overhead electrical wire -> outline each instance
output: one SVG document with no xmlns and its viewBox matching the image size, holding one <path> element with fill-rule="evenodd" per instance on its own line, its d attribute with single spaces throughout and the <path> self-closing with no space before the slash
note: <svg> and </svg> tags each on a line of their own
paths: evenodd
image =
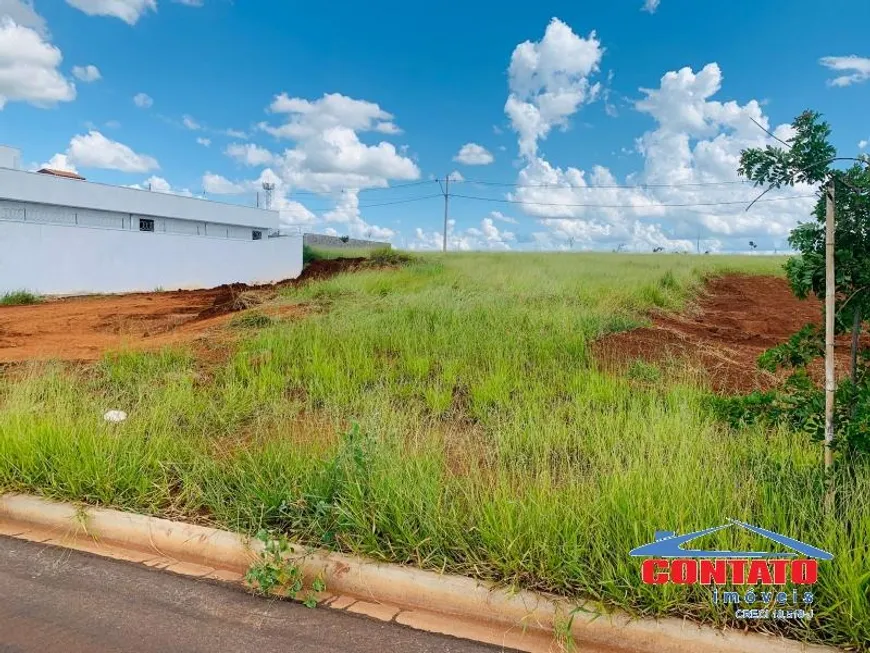
<svg viewBox="0 0 870 653">
<path fill-rule="evenodd" d="M 525 184 L 473 179 L 464 179 L 460 181 L 451 178 L 452 183 L 463 183 L 510 188 L 575 189 L 589 190 L 602 189 L 644 189 L 667 188 L 704 187 L 752 184 L 750 180 L 739 180 L 708 182 L 692 182 L 668 184 L 648 184 L 580 185 L 559 183 L 551 184 Z M 312 195 L 327 197 L 331 193 L 345 193 L 352 192 L 359 193 L 379 191 L 387 191 L 443 182 L 443 178 L 432 179 L 403 183 L 380 187 L 358 188 L 345 188 L 322 192 L 307 190 L 289 190 L 290 195 Z"/>
<path fill-rule="evenodd" d="M 642 205 L 624 204 L 598 204 L 554 203 L 480 197 L 460 194 L 451 194 L 449 197 L 481 201 L 527 205 L 562 207 L 609 208 L 639 209 L 669 207 L 682 208 L 706 206 L 712 206 L 746 204 L 747 200 L 689 203 L 651 203 Z M 798 195 L 786 197 L 763 199 L 758 202 L 774 202 L 817 197 L 816 195 Z"/>
<path fill-rule="evenodd" d="M 748 180 L 720 181 L 716 182 L 692 182 L 668 184 L 602 185 L 579 185 L 559 183 L 547 184 L 524 184 L 488 181 L 484 180 L 466 179 L 464 181 L 468 183 L 504 187 L 520 188 L 587 189 L 639 189 L 662 188 L 701 187 L 724 185 L 738 185 L 752 183 Z"/>
<path fill-rule="evenodd" d="M 397 184 L 381 187 L 374 187 L 359 189 L 359 192 L 365 192 L 389 190 L 401 188 L 405 188 L 435 183 L 434 182 L 438 180 L 419 180 L 417 181 Z"/>
<path fill-rule="evenodd" d="M 384 191 L 419 186 L 433 183 L 437 180 L 420 180 L 412 182 L 401 183 L 388 186 L 361 188 L 353 188 L 351 187 L 331 190 L 319 191 L 314 191 L 306 189 L 295 189 L 291 188 L 286 191 L 290 195 L 299 195 L 323 197 L 327 198 L 332 194 L 352 192 L 359 193 L 377 191 Z"/>
<path fill-rule="evenodd" d="M 429 195 L 386 202 L 371 204 L 359 205 L 359 209 L 366 208 L 371 208 L 380 206 L 384 206 L 408 203 L 443 197 L 441 193 Z"/>
</svg>

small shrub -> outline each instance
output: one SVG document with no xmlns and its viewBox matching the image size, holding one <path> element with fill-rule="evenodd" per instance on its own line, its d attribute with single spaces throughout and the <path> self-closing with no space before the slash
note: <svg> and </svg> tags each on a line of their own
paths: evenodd
<svg viewBox="0 0 870 653">
<path fill-rule="evenodd" d="M 397 265 L 410 262 L 413 258 L 409 255 L 395 250 L 389 247 L 384 247 L 373 250 L 368 257 L 371 262 L 377 265 Z"/>
<path fill-rule="evenodd" d="M 744 396 L 718 397 L 710 399 L 710 405 L 715 415 L 735 428 L 754 423 L 765 425 L 783 424 L 794 430 L 809 434 L 813 439 L 820 441 L 824 439 L 824 416 L 825 396 L 824 389 L 815 384 L 804 366 L 798 366 L 781 387 L 767 392 L 756 391 Z M 843 379 L 836 387 L 834 420 L 835 430 L 834 447 L 845 452 L 850 461 L 870 454 L 870 380 L 868 354 L 861 353 L 856 384 L 849 378 Z M 794 358 L 790 355 L 782 355 L 784 350 L 770 350 L 761 357 L 774 368 L 774 362 L 783 360 L 786 366 Z M 793 338 L 800 344 L 809 339 L 805 338 L 799 333 Z"/>
<path fill-rule="evenodd" d="M 255 328 L 259 329 L 268 327 L 274 324 L 276 320 L 272 317 L 258 312 L 253 311 L 240 314 L 234 317 L 230 322 L 230 326 L 236 328 Z"/>
<path fill-rule="evenodd" d="M 28 305 L 40 303 L 41 299 L 38 295 L 25 290 L 20 290 L 7 293 L 0 298 L 0 305 L 12 306 L 15 305 Z"/>
<path fill-rule="evenodd" d="M 660 287 L 664 289 L 670 290 L 674 290 L 678 289 L 679 285 L 675 276 L 671 270 L 667 270 L 665 274 L 660 277 L 659 282 Z"/>
<path fill-rule="evenodd" d="M 632 379 L 638 381 L 650 383 L 659 381 L 661 377 L 661 371 L 656 366 L 641 360 L 634 360 L 627 371 L 627 376 Z"/>
<path fill-rule="evenodd" d="M 308 245 L 303 245 L 303 266 L 308 265 L 315 261 L 322 260 L 323 256 L 316 250 L 312 247 Z"/>
<path fill-rule="evenodd" d="M 758 366 L 762 369 L 770 372 L 774 372 L 781 367 L 794 368 L 804 367 L 816 358 L 824 356 L 824 332 L 822 328 L 813 324 L 808 324 L 790 337 L 788 341 L 767 350 L 758 358 Z"/>
</svg>

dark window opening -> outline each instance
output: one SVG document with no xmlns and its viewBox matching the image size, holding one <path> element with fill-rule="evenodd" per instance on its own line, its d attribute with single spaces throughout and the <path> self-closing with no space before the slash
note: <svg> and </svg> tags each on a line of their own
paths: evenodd
<svg viewBox="0 0 870 653">
<path fill-rule="evenodd" d="M 255 230 L 252 232 L 253 240 L 261 240 L 262 238 L 262 231 L 258 230 Z"/>
<path fill-rule="evenodd" d="M 139 230 L 143 232 L 154 232 L 155 228 L 154 219 L 139 219 Z"/>
</svg>

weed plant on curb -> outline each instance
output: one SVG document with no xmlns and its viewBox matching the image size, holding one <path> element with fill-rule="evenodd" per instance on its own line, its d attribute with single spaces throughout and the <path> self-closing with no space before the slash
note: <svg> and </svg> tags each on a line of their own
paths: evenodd
<svg viewBox="0 0 870 653">
<path fill-rule="evenodd" d="M 316 593 L 325 591 L 326 585 L 323 578 L 319 576 L 313 580 L 310 589 L 306 591 L 304 587 L 304 580 L 301 569 L 297 561 L 291 557 L 296 552 L 284 533 L 273 533 L 261 529 L 256 536 L 265 546 L 260 555 L 260 559 L 251 565 L 244 578 L 256 592 L 265 595 L 276 595 L 302 602 L 306 607 L 313 608 L 317 605 Z"/>
<path fill-rule="evenodd" d="M 713 417 L 702 380 L 690 370 L 674 375 L 641 363 L 621 377 L 603 373 L 589 354 L 588 343 L 603 335 L 644 324 L 647 309 L 681 310 L 708 276 L 728 271 L 776 274 L 783 258 L 647 255 L 535 254 L 453 254 L 421 257 L 396 270 L 366 270 L 282 290 L 279 302 L 307 304 L 306 318 L 237 328 L 239 348 L 226 364 L 198 362 L 190 351 L 119 352 L 88 368 L 42 363 L 7 371 L 0 378 L 0 488 L 212 524 L 252 535 L 264 528 L 302 545 L 323 546 L 380 560 L 458 573 L 620 608 L 641 616 L 683 615 L 714 624 L 737 623 L 699 587 L 642 585 L 637 561 L 627 554 L 662 529 L 689 532 L 736 519 L 784 533 L 834 554 L 820 571 L 812 624 L 779 631 L 793 637 L 865 648 L 870 638 L 870 469 L 859 463 L 838 470 L 837 510 L 823 512 L 824 480 L 817 445 L 805 436 L 758 425 L 731 430 Z M 704 548 L 752 549 L 749 533 L 728 528 L 710 537 Z M 107 406 L 129 413 L 123 424 L 108 424 L 101 418 Z"/>
</svg>

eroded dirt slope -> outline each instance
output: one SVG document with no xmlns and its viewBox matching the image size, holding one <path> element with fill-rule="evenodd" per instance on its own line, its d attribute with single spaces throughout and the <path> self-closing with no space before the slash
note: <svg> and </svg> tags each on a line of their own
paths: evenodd
<svg viewBox="0 0 870 653">
<path fill-rule="evenodd" d="M 307 267 L 299 278 L 265 286 L 229 285 L 207 290 L 161 292 L 49 299 L 39 304 L 23 306 L 0 306 L 0 363 L 50 359 L 85 361 L 98 359 L 106 351 L 123 347 L 148 349 L 210 337 L 238 311 L 269 300 L 279 288 L 290 286 L 360 268 L 365 265 L 365 259 L 338 259 L 326 261 L 316 261 Z M 303 314 L 304 310 L 296 306 L 262 308 L 265 312 L 290 317 Z"/>
<path fill-rule="evenodd" d="M 767 389 L 780 382 L 781 377 L 758 370 L 756 362 L 759 355 L 767 349 L 783 342 L 807 323 L 820 323 L 822 316 L 820 303 L 816 299 L 798 300 L 791 292 L 785 279 L 775 277 L 731 275 L 711 280 L 696 303 L 683 314 L 656 314 L 651 316 L 653 326 L 612 335 L 597 341 L 593 346 L 593 355 L 604 368 L 624 371 L 636 360 L 658 363 L 681 359 L 703 370 L 715 391 L 722 392 L 746 392 L 756 389 Z M 845 368 L 845 353 L 838 357 L 838 367 Z M 847 345 L 845 339 L 840 350 L 845 352 Z"/>
</svg>

